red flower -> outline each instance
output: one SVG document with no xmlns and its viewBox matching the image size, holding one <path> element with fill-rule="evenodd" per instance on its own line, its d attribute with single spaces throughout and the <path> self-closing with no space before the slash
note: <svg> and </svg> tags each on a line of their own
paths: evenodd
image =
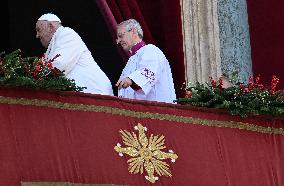
<svg viewBox="0 0 284 186">
<path fill-rule="evenodd" d="M 48 66 L 46 67 L 50 69 L 53 68 L 52 64 L 50 63 L 49 63 L 45 66 Z"/>
<path fill-rule="evenodd" d="M 273 75 L 271 82 L 271 86 L 269 92 L 273 94 L 275 94 L 277 85 L 279 82 L 279 78 L 276 77 L 276 75 Z"/>
<path fill-rule="evenodd" d="M 216 88 L 216 82 L 211 76 L 209 77 L 211 84 L 212 88 Z"/>
<path fill-rule="evenodd" d="M 251 75 L 249 78 L 249 80 L 247 92 L 250 92 L 248 93 L 252 92 L 252 90 L 254 86 L 253 79 Z"/>
<path fill-rule="evenodd" d="M 223 90 L 223 77 L 222 75 L 219 79 L 218 84 L 218 88 L 221 90 Z"/>
<path fill-rule="evenodd" d="M 265 89 L 264 88 L 264 85 L 262 84 L 258 84 L 258 88 L 261 90 Z"/>
<path fill-rule="evenodd" d="M 259 84 L 260 79 L 260 75 L 258 75 L 255 79 L 255 84 Z"/>
<path fill-rule="evenodd" d="M 31 65 L 31 69 L 32 75 L 34 79 L 41 80 L 52 77 L 53 76 L 58 76 L 58 69 L 56 69 L 52 66 L 52 62 L 58 57 L 61 56 L 58 54 L 53 58 L 50 60 L 48 62 L 44 53 L 43 56 L 41 58 L 37 58 Z"/>
<path fill-rule="evenodd" d="M 192 92 L 190 91 L 186 91 L 185 98 L 191 98 L 192 96 Z"/>
<path fill-rule="evenodd" d="M 246 89 L 245 88 L 244 84 L 240 84 L 239 87 L 241 91 L 241 92 L 245 92 Z"/>
</svg>

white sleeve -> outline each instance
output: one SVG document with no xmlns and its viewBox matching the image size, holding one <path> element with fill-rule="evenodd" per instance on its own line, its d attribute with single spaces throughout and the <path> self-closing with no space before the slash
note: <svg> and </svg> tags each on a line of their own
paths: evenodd
<svg viewBox="0 0 284 186">
<path fill-rule="evenodd" d="M 85 46 L 80 37 L 76 32 L 71 29 L 66 29 L 65 27 L 65 30 L 59 33 L 56 37 L 53 45 L 54 45 L 53 53 L 49 55 L 52 56 L 56 56 L 57 54 L 61 55 L 53 61 L 52 65 L 62 71 L 64 71 L 65 75 L 69 75 L 68 74 L 74 67 L 75 66 L 86 47 Z"/>
<path fill-rule="evenodd" d="M 145 94 L 146 95 L 150 92 L 152 88 L 159 79 L 161 68 L 161 64 L 159 55 L 159 51 L 155 48 L 150 47 L 148 48 L 144 49 L 143 53 L 140 57 L 138 63 L 137 70 L 132 73 L 128 76 L 131 79 L 139 86 L 140 86 Z"/>
</svg>

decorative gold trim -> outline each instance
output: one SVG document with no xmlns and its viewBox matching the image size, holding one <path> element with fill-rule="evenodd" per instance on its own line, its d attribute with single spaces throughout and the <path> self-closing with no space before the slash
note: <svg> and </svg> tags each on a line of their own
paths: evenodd
<svg viewBox="0 0 284 186">
<path fill-rule="evenodd" d="M 21 186 L 127 186 L 125 185 L 109 184 L 87 184 L 79 183 L 63 182 L 21 182 Z"/>
<path fill-rule="evenodd" d="M 168 153 L 161 150 L 166 148 L 165 144 L 165 140 L 163 135 L 160 136 L 151 134 L 149 140 L 144 132 L 147 131 L 147 128 L 138 123 L 139 124 L 133 128 L 138 131 L 138 136 L 133 132 L 131 133 L 125 130 L 120 130 L 124 145 L 128 147 L 121 147 L 120 142 L 114 147 L 115 151 L 119 153 L 120 157 L 126 154 L 133 158 L 130 158 L 127 162 L 129 166 L 128 170 L 131 173 L 137 174 L 138 173 L 143 174 L 145 169 L 148 175 L 144 177 L 150 182 L 154 183 L 160 178 L 156 176 L 155 177 L 155 173 L 161 176 L 167 176 L 172 177 L 171 172 L 167 163 L 161 160 L 171 159 L 171 162 L 175 162 L 178 157 L 171 149 Z"/>
<path fill-rule="evenodd" d="M 16 98 L 6 97 L 0 96 L 0 104 L 6 104 L 17 105 L 30 106 L 47 107 L 56 109 L 71 110 L 83 111 L 90 112 L 98 112 L 124 116 L 128 117 L 132 117 L 142 119 L 151 119 L 178 122 L 189 124 L 200 125 L 214 127 L 232 128 L 250 131 L 267 134 L 275 134 L 284 136 L 284 132 L 283 128 L 264 127 L 248 123 L 233 121 L 225 121 L 213 120 L 197 118 L 165 114 L 146 112 L 141 112 L 123 109 L 119 108 L 115 108 L 104 106 L 90 105 L 84 104 L 66 103 L 54 101 L 46 100 L 34 99 L 20 98 Z"/>
</svg>

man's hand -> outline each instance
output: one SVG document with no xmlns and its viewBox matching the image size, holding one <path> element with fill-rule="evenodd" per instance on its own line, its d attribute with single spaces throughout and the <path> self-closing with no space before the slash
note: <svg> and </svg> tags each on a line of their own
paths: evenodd
<svg viewBox="0 0 284 186">
<path fill-rule="evenodd" d="M 130 78 L 127 77 L 125 78 L 118 80 L 116 84 L 114 85 L 116 86 L 120 89 L 121 88 L 126 88 L 132 85 L 133 82 L 132 81 Z"/>
</svg>

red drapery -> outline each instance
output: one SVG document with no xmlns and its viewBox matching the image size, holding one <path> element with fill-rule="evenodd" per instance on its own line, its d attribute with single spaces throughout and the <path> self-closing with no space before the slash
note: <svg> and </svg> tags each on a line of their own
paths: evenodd
<svg viewBox="0 0 284 186">
<path fill-rule="evenodd" d="M 253 71 L 254 75 L 261 74 L 265 83 L 270 83 L 273 75 L 280 77 L 279 88 L 284 89 L 284 64 L 283 60 L 284 52 L 284 39 L 283 35 L 284 31 L 284 3 L 283 1 L 271 0 L 272 1 L 260 0 L 257 1 L 253 0 L 247 0 L 248 14 L 250 30 L 251 46 L 252 51 Z"/>
<path fill-rule="evenodd" d="M 148 43 L 155 44 L 162 49 L 169 61 L 171 66 L 174 79 L 175 87 L 178 97 L 184 97 L 184 92 L 181 88 L 185 80 L 185 71 L 184 62 L 182 30 L 181 13 L 181 9 L 179 0 L 148 1 L 144 0 L 96 0 L 96 2 L 104 17 L 114 38 L 116 37 L 116 31 L 115 31 L 117 23 L 130 18 L 133 18 L 139 21 L 144 31 L 144 40 Z M 126 61 L 127 56 L 119 49 L 122 56 Z"/>
<path fill-rule="evenodd" d="M 0 94 L 0 185 L 19 186 L 21 181 L 26 182 L 63 182 L 132 185 L 208 185 L 212 186 L 235 185 L 255 185 L 259 186 L 284 185 L 284 134 L 283 130 L 284 118 L 263 116 L 244 118 L 229 115 L 224 111 L 213 109 L 196 108 L 176 105 L 120 99 L 115 97 L 62 92 L 47 92 L 1 88 Z M 179 156 L 175 163 L 165 160 L 170 166 L 172 177 L 160 176 L 155 184 L 150 184 L 145 178 L 146 174 L 132 174 L 128 173 L 127 155 L 120 157 L 113 147 L 118 143 L 123 144 L 119 130 L 126 130 L 137 134 L 133 127 L 139 123 L 148 128 L 146 135 L 165 135 L 165 151 L 172 150 Z"/>
</svg>

